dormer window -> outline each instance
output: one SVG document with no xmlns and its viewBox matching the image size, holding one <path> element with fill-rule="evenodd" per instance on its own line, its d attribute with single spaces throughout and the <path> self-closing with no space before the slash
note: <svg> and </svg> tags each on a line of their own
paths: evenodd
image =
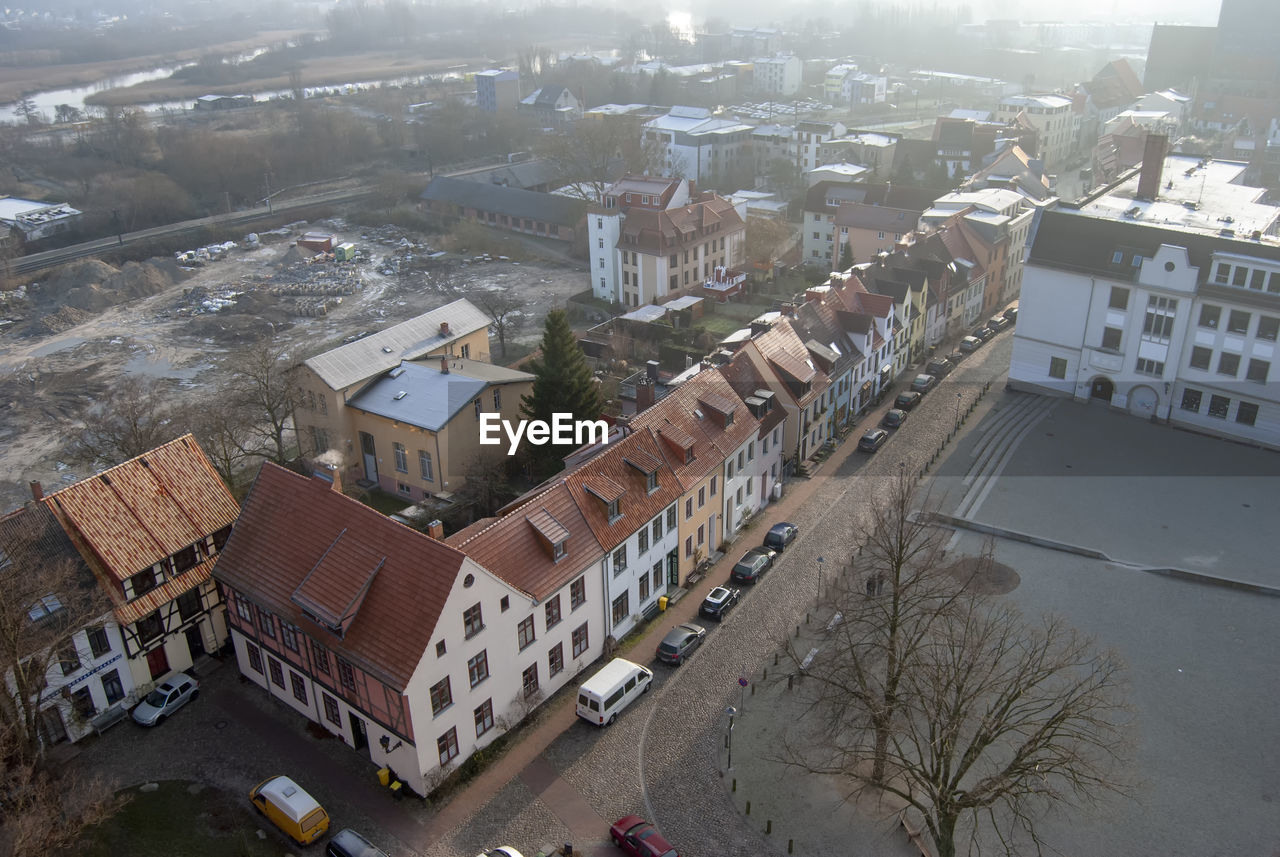
<svg viewBox="0 0 1280 857">
<path fill-rule="evenodd" d="M 566 542 L 562 540 L 553 544 L 552 549 L 553 560 L 557 562 L 567 556 Z"/>
<path fill-rule="evenodd" d="M 691 445 L 690 447 L 686 448 L 684 452 L 685 452 L 684 463 L 689 464 L 693 462 L 695 458 L 694 451 Z"/>
<path fill-rule="evenodd" d="M 609 523 L 613 523 L 621 518 L 620 503 L 620 499 L 616 499 L 607 502 L 607 514 Z"/>
<path fill-rule="evenodd" d="M 656 471 L 651 473 L 647 474 L 646 481 L 646 488 L 648 493 L 652 493 L 659 489 L 658 475 Z"/>
</svg>

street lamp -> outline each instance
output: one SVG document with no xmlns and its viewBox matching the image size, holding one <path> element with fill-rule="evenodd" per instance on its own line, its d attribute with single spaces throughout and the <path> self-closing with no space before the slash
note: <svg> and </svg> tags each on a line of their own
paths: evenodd
<svg viewBox="0 0 1280 857">
<path fill-rule="evenodd" d="M 818 599 L 818 603 L 820 603 L 822 595 L 822 581 L 823 577 L 824 557 L 820 555 L 817 559 L 818 567 L 818 589 L 817 593 Z"/>
<path fill-rule="evenodd" d="M 729 720 L 729 724 L 726 739 L 726 744 L 728 752 L 727 766 L 727 770 L 732 770 L 732 737 L 734 725 L 734 721 L 737 711 L 733 706 L 729 706 L 726 710 Z"/>
<path fill-rule="evenodd" d="M 962 395 L 959 391 L 956 394 L 956 409 L 955 424 L 957 433 L 960 426 L 960 407 Z"/>
</svg>

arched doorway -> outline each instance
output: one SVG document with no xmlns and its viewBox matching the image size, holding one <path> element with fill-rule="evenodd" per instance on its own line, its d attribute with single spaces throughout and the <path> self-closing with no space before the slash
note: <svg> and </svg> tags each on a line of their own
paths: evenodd
<svg viewBox="0 0 1280 857">
<path fill-rule="evenodd" d="M 1158 396 L 1154 389 L 1145 385 L 1141 385 L 1132 389 L 1129 394 L 1128 401 L 1130 413 L 1134 416 L 1145 418 L 1150 418 L 1155 414 L 1158 401 Z"/>
<path fill-rule="evenodd" d="M 1104 376 L 1100 376 L 1093 379 L 1090 388 L 1090 398 L 1097 399 L 1110 403 L 1114 392 L 1114 384 L 1110 379 Z"/>
</svg>

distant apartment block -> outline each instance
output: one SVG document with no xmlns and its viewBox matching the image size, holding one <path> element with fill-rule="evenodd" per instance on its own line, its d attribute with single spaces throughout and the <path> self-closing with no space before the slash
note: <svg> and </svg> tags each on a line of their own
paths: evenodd
<svg viewBox="0 0 1280 857">
<path fill-rule="evenodd" d="M 517 71 L 500 69 L 490 69 L 475 73 L 477 107 L 481 110 L 492 113 L 509 112 L 515 111 L 520 101 L 520 79 Z"/>
<path fill-rule="evenodd" d="M 669 176 L 689 179 L 702 184 L 743 184 L 745 179 L 754 176 L 754 162 L 752 154 L 752 127 L 732 120 L 714 118 L 709 109 L 675 105 L 667 114 L 644 123 L 644 139 L 661 147 L 663 154 L 663 174 Z"/>
<path fill-rule="evenodd" d="M 794 95 L 800 89 L 802 82 L 803 62 L 793 54 L 779 54 L 754 60 L 754 87 L 758 92 L 786 96 Z"/>
</svg>

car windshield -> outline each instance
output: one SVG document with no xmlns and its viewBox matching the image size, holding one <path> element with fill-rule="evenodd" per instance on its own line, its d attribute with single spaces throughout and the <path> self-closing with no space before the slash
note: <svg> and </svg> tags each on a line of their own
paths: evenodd
<svg viewBox="0 0 1280 857">
<path fill-rule="evenodd" d="M 155 708 L 160 708 L 164 706 L 168 698 L 168 691 L 157 688 L 151 691 L 145 698 L 145 702 L 149 705 Z"/>
<path fill-rule="evenodd" d="M 663 641 L 659 647 L 659 651 L 669 654 L 673 654 L 678 652 L 678 647 L 676 644 Z"/>
</svg>

